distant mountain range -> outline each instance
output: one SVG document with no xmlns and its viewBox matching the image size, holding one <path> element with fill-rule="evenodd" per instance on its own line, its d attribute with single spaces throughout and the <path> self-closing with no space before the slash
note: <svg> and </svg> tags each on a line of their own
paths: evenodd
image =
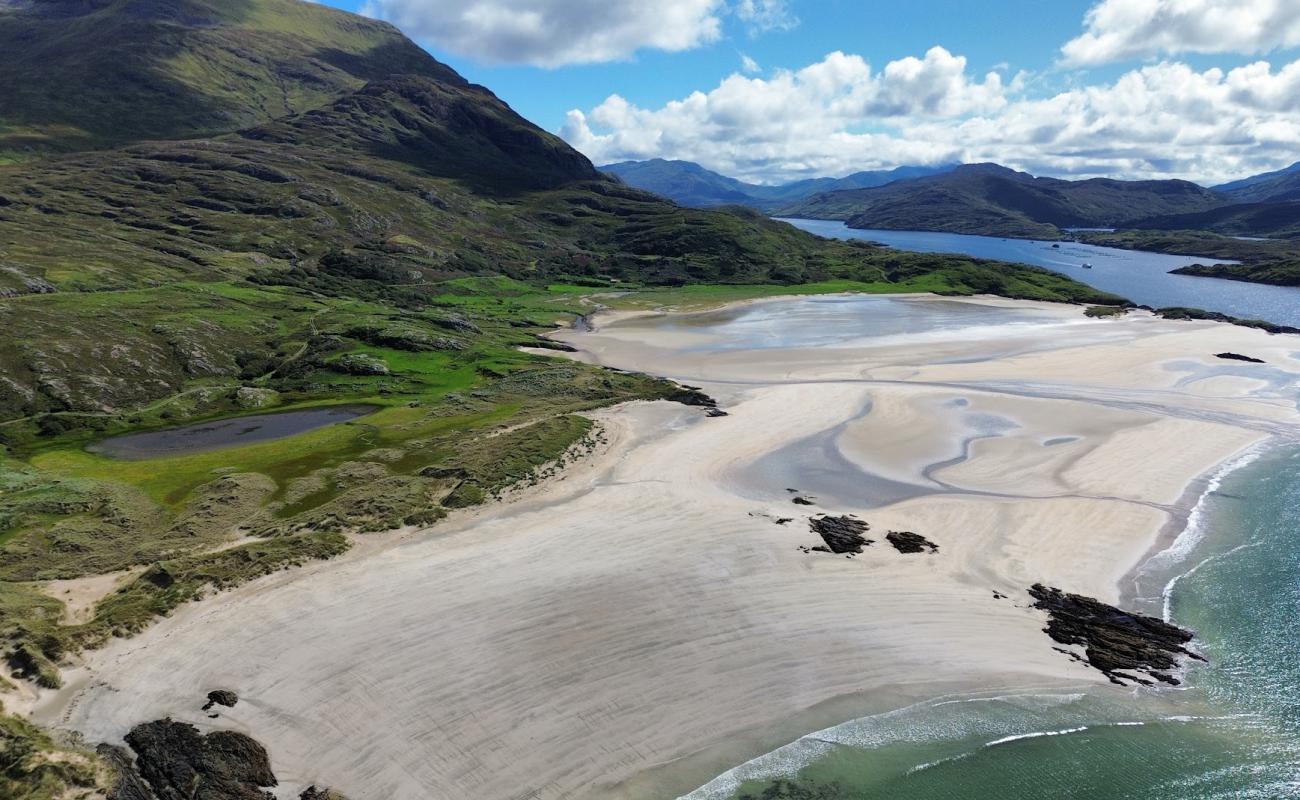
<svg viewBox="0 0 1300 800">
<path fill-rule="evenodd" d="M 653 192 L 685 206 L 702 208 L 726 205 L 744 205 L 770 211 L 820 193 L 882 186 L 897 181 L 942 174 L 955 168 L 956 164 L 932 167 L 918 166 L 902 166 L 890 170 L 862 171 L 840 178 L 821 177 L 801 180 L 779 185 L 763 185 L 744 182 L 707 169 L 694 162 L 678 160 L 653 159 L 642 161 L 625 161 L 599 167 L 602 171 L 616 176 L 631 186 Z"/>
<path fill-rule="evenodd" d="M 1097 179 L 1077 181 L 1037 177 L 994 164 L 972 164 L 941 174 L 872 188 L 824 193 L 777 209 L 778 215 L 843 220 L 851 227 L 932 230 L 1002 236 L 1035 237 L 1056 236 L 1062 228 L 1118 227 L 1140 216 L 1198 213 L 1223 206 L 1228 202 L 1222 195 L 1184 180 L 1128 181 Z"/>
<path fill-rule="evenodd" d="M 1287 168 L 1208 188 L 1183 180 L 1125 181 L 1101 178 L 1076 181 L 1035 176 L 990 163 L 866 171 L 839 178 L 808 179 L 777 186 L 751 184 L 713 172 L 693 162 L 655 159 L 606 165 L 600 168 L 633 186 L 657 193 L 686 206 L 746 205 L 776 216 L 844 220 L 849 227 L 938 231 L 1013 237 L 1052 238 L 1066 228 L 1116 228 L 1206 231 L 1231 236 L 1300 237 L 1300 161 Z"/>
<path fill-rule="evenodd" d="M 1253 176 L 1213 187 L 1217 191 L 1240 203 L 1270 203 L 1294 201 L 1300 200 L 1300 162 L 1296 162 L 1286 168 Z"/>
</svg>

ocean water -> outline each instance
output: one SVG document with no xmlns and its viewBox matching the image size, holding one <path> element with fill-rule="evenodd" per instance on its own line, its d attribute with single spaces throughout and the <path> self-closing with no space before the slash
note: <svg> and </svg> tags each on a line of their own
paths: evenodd
<svg viewBox="0 0 1300 800">
<path fill-rule="evenodd" d="M 1055 249 L 1052 242 L 931 232 L 851 229 L 839 221 L 785 219 L 798 227 L 824 237 L 873 240 L 902 250 L 954 253 L 1041 266 L 1141 304 L 1157 307 L 1180 306 L 1200 308 L 1249 319 L 1261 319 L 1280 324 L 1300 326 L 1300 288 L 1272 286 L 1211 278 L 1169 274 L 1173 269 L 1194 264 L 1214 263 L 1216 259 L 1162 254 L 1063 242 Z M 1082 269 L 1084 262 L 1092 264 L 1092 269 Z"/>
<path fill-rule="evenodd" d="M 688 796 L 692 800 L 747 798 L 818 800 L 893 800 L 1073 798 L 1155 800 L 1300 797 L 1300 446 L 1288 445 L 1245 457 L 1215 475 L 1179 540 L 1135 573 L 1129 605 L 1170 618 L 1197 631 L 1196 645 L 1210 662 L 1192 669 L 1186 686 L 1177 689 L 1095 690 L 1084 692 L 943 698 L 816 732 L 725 774 Z"/>
</svg>

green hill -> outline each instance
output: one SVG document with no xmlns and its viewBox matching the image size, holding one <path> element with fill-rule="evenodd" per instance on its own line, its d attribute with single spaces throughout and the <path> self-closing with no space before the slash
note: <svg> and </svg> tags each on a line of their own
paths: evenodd
<svg viewBox="0 0 1300 800">
<path fill-rule="evenodd" d="M 889 184 L 881 187 L 826 193 L 777 210 L 780 216 L 845 220 L 850 227 L 923 230 L 1032 238 L 1058 237 L 1061 227 L 1117 227 L 1134 217 L 1137 208 L 1145 215 L 1199 212 L 1225 205 L 1227 201 L 1214 192 L 1185 181 L 1123 181 L 1103 179 L 1076 181 L 1036 177 L 993 164 L 963 165 L 947 173 Z"/>
<path fill-rule="evenodd" d="M 11 0 L 0 5 L 0 156 L 14 158 L 44 152 L 83 149 L 142 139 L 177 139 L 227 132 L 314 108 L 354 90 L 371 79 L 397 73 L 421 74 L 448 82 L 464 82 L 388 24 L 298 0 Z"/>
</svg>

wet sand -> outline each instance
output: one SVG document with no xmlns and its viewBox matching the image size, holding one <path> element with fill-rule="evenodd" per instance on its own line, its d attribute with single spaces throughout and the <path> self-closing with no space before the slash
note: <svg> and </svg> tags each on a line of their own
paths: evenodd
<svg viewBox="0 0 1300 800">
<path fill-rule="evenodd" d="M 989 300 L 906 299 L 918 315 L 964 303 L 1026 314 L 1012 324 L 958 324 L 946 331 L 852 336 L 841 346 L 743 348 L 710 325 L 650 315 L 597 318 L 596 331 L 559 333 L 586 360 L 680 378 L 717 396 L 730 416 L 705 420 L 699 409 L 640 402 L 599 413 L 611 446 L 562 480 L 423 532 L 363 547 L 338 560 L 275 576 L 183 609 L 132 640 L 114 642 L 67 676 L 69 688 L 44 699 L 37 719 L 82 731 L 89 741 L 118 741 L 133 724 L 162 715 L 246 731 L 267 745 L 285 797 L 314 781 L 356 798 L 464 798 L 673 797 L 737 763 L 817 727 L 936 695 L 1008 688 L 1099 686 L 1106 678 L 1054 650 L 1024 589 L 1038 581 L 1116 602 L 1125 576 L 1187 512 L 1190 486 L 1220 463 L 1274 435 L 1292 435 L 1296 421 L 1294 340 L 1211 323 L 1177 323 L 1144 316 L 1088 322 L 1078 308 Z M 859 514 L 878 542 L 856 558 L 804 552 L 818 541 L 806 519 L 819 512 Z M 915 530 L 941 546 L 936 555 L 903 555 L 883 542 L 886 530 Z M 212 721 L 198 711 L 208 689 L 238 690 L 241 702 Z M 1225 349 L 1265 358 L 1270 372 L 1261 379 L 1211 357 Z M 815 505 L 793 505 L 792 487 Z M 812 464 L 806 475 L 781 464 Z"/>
</svg>

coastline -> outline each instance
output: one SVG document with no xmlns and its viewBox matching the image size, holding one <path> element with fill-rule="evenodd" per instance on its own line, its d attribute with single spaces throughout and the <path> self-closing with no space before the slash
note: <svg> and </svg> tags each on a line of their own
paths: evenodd
<svg viewBox="0 0 1300 800">
<path fill-rule="evenodd" d="M 854 698 L 878 701 L 894 685 L 908 698 L 941 686 L 944 694 L 1032 685 L 1059 688 L 1100 685 L 1103 677 L 1052 652 L 1037 611 L 988 599 L 988 588 L 1020 591 L 1040 578 L 1116 600 L 1122 578 L 1157 543 L 1160 524 L 1195 479 L 1266 432 L 1229 430 L 1225 417 L 1248 412 L 1263 429 L 1285 418 L 1277 404 L 1240 399 L 1259 388 L 1251 380 L 1206 374 L 1209 391 L 1178 385 L 1177 374 L 1105 364 L 1146 338 L 1163 336 L 1165 357 L 1202 356 L 1203 343 L 1231 338 L 1258 350 L 1268 337 L 1248 330 L 1222 335 L 1218 325 L 1133 319 L 1119 325 L 1132 338 L 1094 341 L 1111 322 L 1078 323 L 1079 308 L 1053 307 L 1041 323 L 1083 342 L 1035 349 L 1040 323 L 989 340 L 842 348 L 765 354 L 674 354 L 673 371 L 706 385 L 733 417 L 704 421 L 687 410 L 650 404 L 608 412 L 633 432 L 562 491 L 542 490 L 522 505 L 496 505 L 473 517 L 346 560 L 268 579 L 181 611 L 109 654 L 91 655 L 104 686 L 83 693 L 103 714 L 77 706 L 53 718 L 109 739 L 145 708 L 184 714 L 185 681 L 217 680 L 205 653 L 176 652 L 211 637 L 222 654 L 268 648 L 270 632 L 249 637 L 248 624 L 323 625 L 331 636 L 289 629 L 292 671 L 257 653 L 243 663 L 281 671 L 240 692 L 251 704 L 222 719 L 265 741 L 285 782 L 323 779 L 346 792 L 385 786 L 399 798 L 434 788 L 507 798 L 526 780 L 539 796 L 628 796 L 655 764 L 726 763 L 702 754 L 755 730 L 779 731 L 853 712 Z M 891 527 L 921 530 L 942 543 L 940 556 L 905 558 L 879 544 L 860 560 L 810 558 L 795 547 L 808 538 L 802 512 L 788 530 L 760 516 L 792 513 L 788 495 L 743 474 L 742 467 L 776 450 L 810 440 L 832 423 L 848 425 L 877 449 L 844 447 L 865 475 L 888 467 L 916 473 L 921 495 L 879 507 L 821 502 L 813 511 L 861 513 L 879 532 Z M 399 616 L 385 631 L 399 638 L 415 624 L 414 655 L 383 651 L 393 669 L 350 678 L 433 706 L 424 722 L 363 695 L 337 699 L 285 683 L 327 677 L 308 659 L 380 611 Z M 481 748 L 423 753 L 442 764 L 436 769 L 360 760 L 304 735 L 302 724 L 354 730 L 364 709 L 409 735 L 422 726 L 427 747 L 475 736 L 511 763 L 489 767 Z M 586 346 L 588 356 L 635 369 L 650 365 L 674 338 L 606 322 L 594 333 L 560 332 L 556 339 Z M 1018 396 L 1004 384 L 1015 380 L 1041 393 L 1049 355 L 1091 379 L 1075 400 Z M 569 749 L 596 735 L 606 756 L 575 771 L 557 763 L 557 747 L 522 758 L 514 726 Z M 1021 432 L 971 440 L 962 420 L 975 413 L 1015 418 Z M 504 687 L 465 684 L 463 650 L 492 659 Z M 939 434 L 926 441 L 884 442 L 885 428 L 935 427 Z M 1153 471 L 1138 457 L 1160 444 L 1190 451 Z M 445 635 L 446 616 L 411 606 L 418 599 L 474 622 Z M 1175 395 L 1188 415 L 1157 425 L 1149 418 Z M 1067 418 L 1080 439 L 1048 447 L 1044 438 Z M 378 594 L 390 595 L 343 626 L 317 608 L 348 615 Z M 425 688 L 441 679 L 476 695 L 477 703 Z M 135 675 L 141 653 L 165 642 L 149 675 Z M 553 720 L 531 717 L 529 695 L 553 707 Z M 645 666 L 605 659 L 609 647 L 637 655 Z M 955 653 L 965 660 L 960 669 L 924 669 Z M 844 615 L 859 601 L 883 619 Z M 752 697 L 771 698 L 770 708 L 733 708 Z M 444 574 L 457 583 L 444 591 L 423 576 Z M 1006 484 L 1034 486 L 1030 496 L 1008 494 Z M 995 355 L 975 362 L 958 356 L 991 348 Z M 309 773 L 320 762 L 338 766 L 336 775 Z M 427 664 L 427 657 L 450 653 L 454 665 Z M 311 617 L 292 623 L 282 601 Z M 963 460 L 926 470 L 949 459 L 958 440 Z M 873 414 L 860 415 L 864 392 L 874 401 Z M 1000 309 L 1035 306 L 998 301 Z M 136 707 L 116 695 L 136 693 Z"/>
</svg>

